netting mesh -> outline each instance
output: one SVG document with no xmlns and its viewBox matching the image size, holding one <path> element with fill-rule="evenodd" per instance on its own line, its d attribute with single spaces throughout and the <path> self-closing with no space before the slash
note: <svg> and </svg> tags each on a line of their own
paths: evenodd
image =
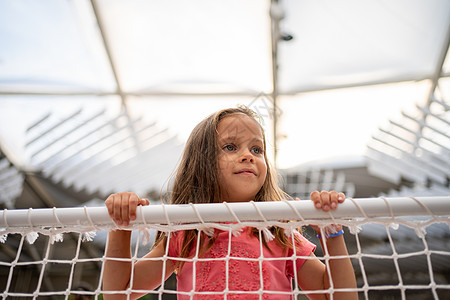
<svg viewBox="0 0 450 300">
<path fill-rule="evenodd" d="M 320 245 L 314 233 L 307 225 L 314 224 L 321 226 L 338 222 L 346 226 L 345 238 L 357 281 L 357 291 L 361 299 L 445 299 L 450 297 L 450 229 L 450 197 L 432 197 L 428 198 L 386 199 L 350 199 L 334 213 L 317 212 L 307 204 L 288 201 L 268 203 L 248 203 L 244 205 L 225 204 L 215 205 L 194 205 L 175 207 L 168 205 L 149 206 L 139 210 L 139 218 L 127 229 L 134 230 L 132 238 L 132 263 L 139 262 L 151 246 L 156 230 L 165 232 L 170 239 L 178 232 L 189 229 L 211 235 L 214 230 L 224 232 L 228 237 L 228 248 L 225 256 L 218 258 L 205 257 L 196 252 L 193 258 L 187 259 L 170 256 L 168 247 L 164 256 L 153 260 L 183 260 L 193 263 L 193 272 L 200 272 L 202 263 L 214 260 L 224 261 L 226 268 L 225 289 L 218 292 L 198 291 L 177 291 L 175 277 L 171 277 L 155 290 L 137 291 L 131 286 L 125 291 L 102 291 L 102 280 L 105 260 L 128 260 L 106 257 L 104 253 L 108 230 L 116 228 L 104 208 L 79 208 L 71 210 L 56 209 L 44 210 L 1 210 L 0 233 L 1 238 L 0 271 L 0 288 L 3 299 L 31 298 L 36 299 L 71 299 L 82 296 L 98 299 L 109 293 L 122 293 L 125 297 L 133 292 L 147 293 L 146 299 L 173 299 L 179 297 L 212 299 L 216 297 L 230 299 L 237 295 L 244 299 L 268 299 L 293 295 L 294 299 L 306 299 L 310 293 L 327 292 L 332 299 L 337 289 L 332 286 L 325 291 L 302 291 L 297 284 L 295 273 L 292 292 L 276 291 L 265 288 L 262 264 L 269 260 L 290 260 L 295 264 L 297 258 L 312 259 L 293 252 L 292 257 L 268 258 L 263 255 L 244 257 L 236 256 L 232 244 L 233 236 L 239 235 L 245 227 L 258 228 L 259 241 L 272 239 L 269 227 L 276 226 L 284 228 L 287 235 L 292 238 L 298 228 L 304 228 L 303 235 L 314 243 Z M 244 260 L 254 264 L 259 276 L 258 289 L 237 291 L 227 284 L 233 274 L 229 269 L 235 260 Z M 340 258 L 330 256 L 327 249 L 321 250 L 319 246 L 314 254 L 327 265 L 331 259 Z M 259 255 L 264 252 L 261 242 Z M 193 276 L 194 284 L 197 277 Z"/>
</svg>

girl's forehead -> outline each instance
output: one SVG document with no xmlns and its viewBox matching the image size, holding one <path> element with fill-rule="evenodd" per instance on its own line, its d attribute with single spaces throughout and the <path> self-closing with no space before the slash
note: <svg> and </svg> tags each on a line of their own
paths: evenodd
<svg viewBox="0 0 450 300">
<path fill-rule="evenodd" d="M 263 134 L 260 126 L 258 122 L 254 119 L 244 114 L 239 113 L 227 116 L 221 120 L 218 125 L 218 134 L 220 139 L 237 138 L 247 136 L 247 137 L 252 136 L 259 139 L 263 139 Z"/>
</svg>

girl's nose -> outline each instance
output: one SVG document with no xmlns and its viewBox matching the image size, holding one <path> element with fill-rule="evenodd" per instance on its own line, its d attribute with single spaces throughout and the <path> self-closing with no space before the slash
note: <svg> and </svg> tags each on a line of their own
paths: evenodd
<svg viewBox="0 0 450 300">
<path fill-rule="evenodd" d="M 254 160 L 254 158 L 252 154 L 249 150 L 247 150 L 241 154 L 239 162 L 244 162 L 248 161 L 249 162 L 253 162 Z"/>
</svg>

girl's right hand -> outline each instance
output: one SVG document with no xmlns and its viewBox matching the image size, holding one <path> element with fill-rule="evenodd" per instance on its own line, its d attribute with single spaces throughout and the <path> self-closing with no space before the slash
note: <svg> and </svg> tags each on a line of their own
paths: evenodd
<svg viewBox="0 0 450 300">
<path fill-rule="evenodd" d="M 144 198 L 141 199 L 136 193 L 126 192 L 122 192 L 120 193 L 112 194 L 106 199 L 105 204 L 108 210 L 108 212 L 111 218 L 117 225 L 122 226 L 128 226 L 130 222 L 136 219 L 136 212 L 137 206 L 141 205 L 144 206 L 149 205 L 149 200 Z"/>
</svg>

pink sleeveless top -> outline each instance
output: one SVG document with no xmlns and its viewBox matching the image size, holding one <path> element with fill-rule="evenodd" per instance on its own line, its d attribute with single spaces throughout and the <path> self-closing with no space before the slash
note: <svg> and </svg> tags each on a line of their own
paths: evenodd
<svg viewBox="0 0 450 300">
<path fill-rule="evenodd" d="M 306 259 L 302 258 L 295 259 L 295 269 L 292 249 L 283 250 L 274 240 L 267 243 L 272 252 L 262 245 L 264 261 L 257 260 L 261 255 L 261 248 L 259 239 L 252 234 L 250 228 L 245 228 L 238 237 L 231 234 L 231 244 L 228 265 L 228 291 L 227 299 L 259 299 L 258 291 L 262 290 L 262 299 L 292 299 L 292 278 L 294 278 L 294 272 L 298 272 Z M 217 238 L 212 248 L 199 258 L 195 265 L 195 293 L 194 299 L 224 299 L 224 292 L 227 286 L 226 258 L 229 246 L 229 232 L 216 230 Z M 194 290 L 194 263 L 190 261 L 185 263 L 181 271 L 177 273 L 177 291 L 189 293 Z M 297 248 L 296 255 L 308 257 L 317 247 L 297 232 L 296 234 L 301 241 L 296 243 Z M 173 258 L 179 257 L 183 240 L 182 231 L 171 235 L 168 255 Z M 178 299 L 190 299 L 189 294 L 178 294 Z M 191 255 L 195 256 L 195 251 L 191 250 Z"/>
</svg>

